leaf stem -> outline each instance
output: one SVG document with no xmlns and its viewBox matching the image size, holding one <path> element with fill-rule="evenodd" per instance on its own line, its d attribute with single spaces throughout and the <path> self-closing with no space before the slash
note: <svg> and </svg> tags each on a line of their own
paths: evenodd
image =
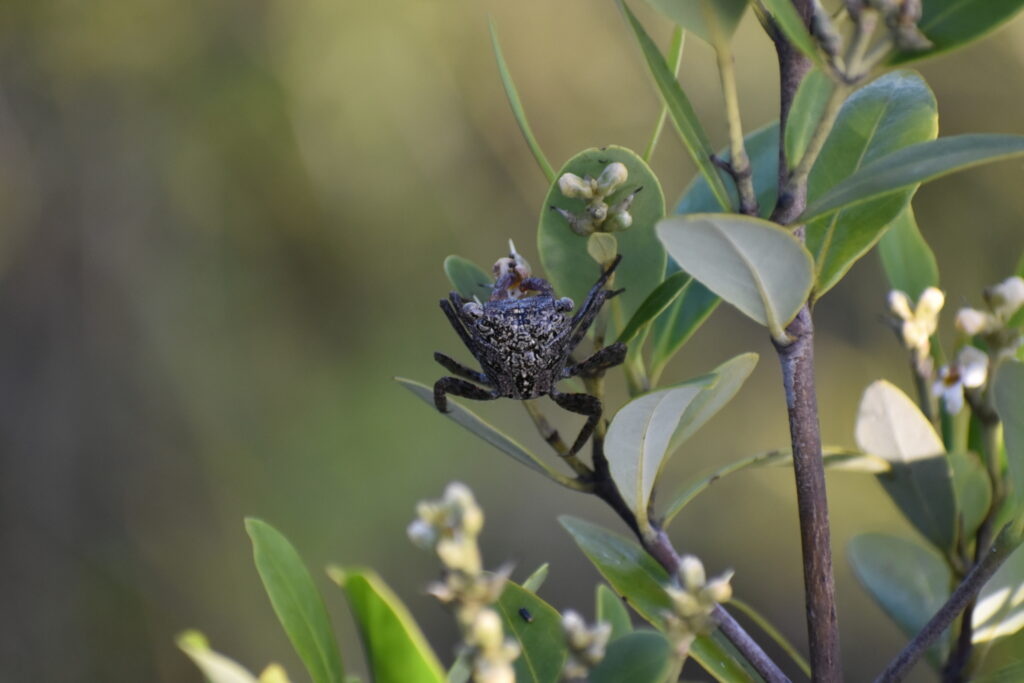
<svg viewBox="0 0 1024 683">
<path fill-rule="evenodd" d="M 548 443 L 561 459 L 567 463 L 580 478 L 589 479 L 593 473 L 591 469 L 574 455 L 570 455 L 570 449 L 561 438 L 557 430 L 553 428 L 534 400 L 527 400 L 522 403 L 542 438 Z"/>
<path fill-rule="evenodd" d="M 669 50 L 668 61 L 674 75 L 678 76 L 685 40 L 685 33 L 681 25 L 677 25 L 673 31 Z M 668 115 L 668 107 L 663 102 L 657 122 L 641 158 L 646 162 L 650 162 L 658 142 Z"/>
<path fill-rule="evenodd" d="M 739 106 L 734 59 L 728 40 L 718 30 L 713 30 L 714 46 L 725 104 L 730 141 L 730 158 L 728 171 L 734 180 L 739 198 L 739 213 L 751 216 L 757 216 L 759 212 L 756 194 L 753 186 L 751 165 L 744 144 L 744 136 Z"/>
<path fill-rule="evenodd" d="M 876 679 L 876 683 L 892 683 L 902 680 L 918 660 L 949 626 L 956 617 L 975 600 L 979 591 L 1020 543 L 1022 539 L 1019 531 L 1015 530 L 1008 524 L 1003 529 L 991 547 L 955 590 L 947 601 L 917 635 Z"/>
</svg>

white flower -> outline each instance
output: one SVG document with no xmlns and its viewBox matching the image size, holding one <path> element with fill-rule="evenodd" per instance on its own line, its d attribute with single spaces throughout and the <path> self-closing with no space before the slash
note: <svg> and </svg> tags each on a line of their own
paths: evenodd
<svg viewBox="0 0 1024 683">
<path fill-rule="evenodd" d="M 969 336 L 972 336 L 990 332 L 998 328 L 998 322 L 993 315 L 987 312 L 969 308 L 963 308 L 958 311 L 955 320 L 955 325 L 958 330 Z"/>
<path fill-rule="evenodd" d="M 972 346 L 965 346 L 959 353 L 954 364 L 941 368 L 938 379 L 933 386 L 933 394 L 941 397 L 947 413 L 951 415 L 958 414 L 963 406 L 965 389 L 975 389 L 984 385 L 988 375 L 989 358 L 984 352 Z"/>
<path fill-rule="evenodd" d="M 1018 311 L 1024 304 L 1024 278 L 1013 276 L 990 288 L 986 292 L 986 298 L 995 316 L 1002 321 L 1006 321 Z"/>
<path fill-rule="evenodd" d="M 914 352 L 919 360 L 926 358 L 930 350 L 930 338 L 936 331 L 939 313 L 944 305 L 944 293 L 936 288 L 928 287 L 921 295 L 916 305 L 912 309 L 909 297 L 903 291 L 893 290 L 889 296 L 889 309 L 902 320 L 901 333 L 905 346 Z"/>
</svg>

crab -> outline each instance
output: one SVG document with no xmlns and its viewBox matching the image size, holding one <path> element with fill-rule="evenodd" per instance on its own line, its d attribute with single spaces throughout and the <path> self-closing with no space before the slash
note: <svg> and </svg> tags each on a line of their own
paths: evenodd
<svg viewBox="0 0 1024 683">
<path fill-rule="evenodd" d="M 587 393 L 563 393 L 556 388 L 558 381 L 576 376 L 590 376 L 623 363 L 628 348 L 621 341 L 602 348 L 581 362 L 573 362 L 571 354 L 583 339 L 605 302 L 624 291 L 604 288 L 621 259 L 621 254 L 602 272 L 575 315 L 567 316 L 575 304 L 567 297 L 557 298 L 552 285 L 542 278 L 529 276 L 528 267 L 514 251 L 509 258 L 500 260 L 495 266 L 497 278 L 487 302 L 463 299 L 456 291 L 440 302 L 440 307 L 467 348 L 480 364 L 482 371 L 476 371 L 439 352 L 435 352 L 434 359 L 455 376 L 441 377 L 434 385 L 435 407 L 442 413 L 448 412 L 447 394 L 482 401 L 504 398 L 527 400 L 547 395 L 562 409 L 588 417 L 568 454 L 575 455 L 592 434 L 602 415 L 601 400 Z"/>
</svg>

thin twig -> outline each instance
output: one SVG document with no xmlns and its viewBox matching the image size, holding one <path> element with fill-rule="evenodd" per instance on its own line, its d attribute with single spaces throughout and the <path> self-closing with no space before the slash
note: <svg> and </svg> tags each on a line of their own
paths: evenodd
<svg viewBox="0 0 1024 683">
<path fill-rule="evenodd" d="M 894 683 L 903 679 L 920 658 L 942 634 L 962 611 L 975 600 L 977 593 L 1021 542 L 1020 531 L 1012 531 L 1008 524 L 999 535 L 991 548 L 955 590 L 947 601 L 917 635 L 876 679 L 876 683 Z"/>
</svg>

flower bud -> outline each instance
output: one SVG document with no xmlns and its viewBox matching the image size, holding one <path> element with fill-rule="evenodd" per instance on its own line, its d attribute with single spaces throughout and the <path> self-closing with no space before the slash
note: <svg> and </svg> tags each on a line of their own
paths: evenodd
<svg viewBox="0 0 1024 683">
<path fill-rule="evenodd" d="M 944 304 L 944 295 L 942 291 L 934 287 L 929 287 L 924 290 L 918 302 L 916 312 L 918 316 L 925 316 L 936 319 Z"/>
<path fill-rule="evenodd" d="M 569 198 L 590 199 L 594 197 L 594 190 L 593 185 L 589 178 L 584 179 L 572 173 L 564 173 L 558 180 L 558 185 L 559 189 L 564 196 Z"/>
<path fill-rule="evenodd" d="M 613 162 L 605 167 L 596 182 L 596 190 L 598 195 L 603 197 L 612 193 L 618 187 L 628 179 L 628 171 L 625 165 L 620 162 Z"/>
<path fill-rule="evenodd" d="M 714 603 L 724 603 L 729 601 L 732 596 L 731 580 L 733 573 L 730 571 L 709 581 L 705 587 L 705 593 Z"/>
<path fill-rule="evenodd" d="M 407 534 L 412 543 L 418 547 L 425 550 L 431 550 L 437 542 L 438 538 L 437 532 L 434 526 L 422 519 L 415 519 L 407 528 Z"/>
<path fill-rule="evenodd" d="M 502 647 L 504 636 L 501 620 L 497 613 L 490 609 L 484 609 L 478 613 L 471 627 L 470 639 L 484 651 L 496 651 Z"/>
<path fill-rule="evenodd" d="M 683 581 L 684 585 L 688 591 L 694 591 L 704 586 L 706 579 L 706 575 L 704 567 L 700 560 L 696 557 L 692 555 L 684 555 L 680 561 L 679 574 Z"/>
<path fill-rule="evenodd" d="M 1024 278 L 1013 276 L 990 288 L 986 292 L 986 298 L 995 314 L 1004 320 L 1009 318 L 1024 305 Z"/>
<path fill-rule="evenodd" d="M 633 216 L 627 211 L 615 213 L 607 220 L 603 226 L 606 232 L 618 232 L 628 229 L 633 224 Z"/>
<path fill-rule="evenodd" d="M 990 331 L 992 327 L 993 320 L 991 315 L 985 312 L 969 308 L 964 308 L 957 312 L 955 320 L 955 325 L 957 329 L 967 335 L 972 336 Z"/>
</svg>

